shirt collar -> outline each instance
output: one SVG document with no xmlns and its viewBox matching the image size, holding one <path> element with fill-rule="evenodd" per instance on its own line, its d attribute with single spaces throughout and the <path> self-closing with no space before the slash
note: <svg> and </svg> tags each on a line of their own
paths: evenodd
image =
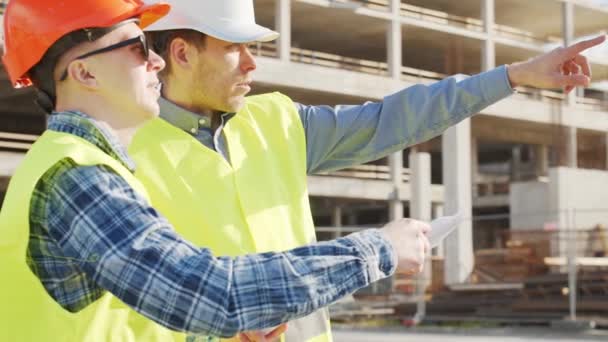
<svg viewBox="0 0 608 342">
<path fill-rule="evenodd" d="M 204 129 L 211 130 L 211 121 L 208 117 L 200 115 L 183 108 L 168 100 L 162 97 L 159 99 L 160 117 L 174 126 L 177 127 L 190 134 L 195 135 L 199 130 Z M 224 113 L 221 115 L 224 124 L 230 119 L 236 115 L 236 113 Z"/>
<path fill-rule="evenodd" d="M 72 134 L 88 141 L 121 163 L 133 173 L 135 170 L 135 163 L 128 155 L 126 148 L 121 143 L 116 135 L 108 126 L 81 112 L 75 111 L 67 111 L 65 112 L 54 112 L 49 118 L 47 124 L 48 129 L 59 132 Z"/>
<path fill-rule="evenodd" d="M 162 118 L 174 126 L 179 128 L 191 134 L 195 134 L 202 128 L 211 129 L 211 120 L 207 117 L 199 115 L 181 107 L 162 97 L 159 99 L 160 113 L 160 117 Z"/>
</svg>

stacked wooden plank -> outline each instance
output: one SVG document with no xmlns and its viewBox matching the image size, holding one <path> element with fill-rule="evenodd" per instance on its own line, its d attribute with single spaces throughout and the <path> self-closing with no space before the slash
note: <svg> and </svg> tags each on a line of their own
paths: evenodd
<svg viewBox="0 0 608 342">
<path fill-rule="evenodd" d="M 511 240 L 506 243 L 506 248 L 478 250 L 475 254 L 475 269 L 471 279 L 473 283 L 482 282 L 516 282 L 521 281 L 529 277 L 547 273 L 548 269 L 544 262 L 546 255 L 539 246 L 539 244 L 530 243 L 519 240 Z"/>
<path fill-rule="evenodd" d="M 547 274 L 547 275 L 531 278 L 526 280 L 524 288 L 521 298 L 513 303 L 512 308 L 515 312 L 560 312 L 566 315 L 569 311 L 569 299 L 568 274 Z M 590 272 L 583 271 L 578 273 L 577 277 L 576 302 L 576 309 L 578 313 L 608 317 L 608 271 Z"/>
</svg>

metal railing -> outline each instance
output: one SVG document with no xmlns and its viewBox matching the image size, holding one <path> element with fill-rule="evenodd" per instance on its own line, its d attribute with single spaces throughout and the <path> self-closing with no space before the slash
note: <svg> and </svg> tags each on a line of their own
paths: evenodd
<svg viewBox="0 0 608 342">
<path fill-rule="evenodd" d="M 359 165 L 340 170 L 329 172 L 318 173 L 315 175 L 328 176 L 346 177 L 363 179 L 386 180 L 391 180 L 390 171 L 390 167 L 386 165 Z M 406 168 L 402 168 L 402 182 L 409 182 L 410 176 L 411 174 L 410 169 Z"/>
<path fill-rule="evenodd" d="M 450 14 L 445 12 L 408 4 L 402 2 L 400 8 L 400 13 L 402 16 L 425 21 L 431 23 L 461 28 L 476 32 L 483 32 L 484 23 L 482 19 L 461 16 Z M 560 42 L 562 38 L 551 36 L 538 36 L 531 32 L 524 30 L 504 25 L 494 24 L 493 30 L 495 34 L 501 37 L 517 40 L 519 42 L 524 42 L 534 44 L 543 44 Z M 349 4 L 353 4 L 375 10 L 384 11 L 389 11 L 389 1 L 385 0 L 332 0 L 333 3 Z"/>
</svg>

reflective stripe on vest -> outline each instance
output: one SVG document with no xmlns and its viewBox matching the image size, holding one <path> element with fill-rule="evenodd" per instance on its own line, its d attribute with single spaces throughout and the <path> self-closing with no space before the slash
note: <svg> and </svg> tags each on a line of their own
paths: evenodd
<svg viewBox="0 0 608 342">
<path fill-rule="evenodd" d="M 108 293 L 78 313 L 71 313 L 61 307 L 47 294 L 40 281 L 30 270 L 26 262 L 26 254 L 29 238 L 29 216 L 31 195 L 38 181 L 46 171 L 63 158 L 70 158 L 80 165 L 106 165 L 114 170 L 126 180 L 135 190 L 146 196 L 145 190 L 129 171 L 118 162 L 85 140 L 69 134 L 47 131 L 41 136 L 28 153 L 11 180 L 0 216 L 0 341 L 61 341 L 72 342 L 91 341 L 95 342 L 118 341 L 182 341 L 186 339 L 183 335 L 172 332 L 137 313 Z"/>
<path fill-rule="evenodd" d="M 211 249 L 215 255 L 236 256 L 254 252 L 283 251 L 315 242 L 315 232 L 308 198 L 306 168 L 306 147 L 304 131 L 297 111 L 292 101 L 281 93 L 247 97 L 246 104 L 226 125 L 223 132 L 229 149 L 230 164 L 219 154 L 203 145 L 190 135 L 160 119 L 152 120 L 137 132 L 129 149 L 130 154 L 137 164 L 136 176 L 148 190 L 152 203 L 174 226 L 182 236 L 200 246 Z M 288 324 L 288 342 L 307 341 L 331 341 L 327 309 Z"/>
</svg>

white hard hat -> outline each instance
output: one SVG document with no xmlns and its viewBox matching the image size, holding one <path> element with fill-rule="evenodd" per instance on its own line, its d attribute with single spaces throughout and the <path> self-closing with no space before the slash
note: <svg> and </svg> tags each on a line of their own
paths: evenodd
<svg viewBox="0 0 608 342">
<path fill-rule="evenodd" d="M 171 5 L 171 11 L 162 19 L 147 27 L 145 31 L 159 31 L 179 29 L 190 29 L 195 30 L 218 39 L 234 43 L 241 43 L 257 41 L 264 42 L 273 40 L 280 36 L 277 32 L 256 24 L 255 20 L 253 0 L 164 0 Z"/>
</svg>

